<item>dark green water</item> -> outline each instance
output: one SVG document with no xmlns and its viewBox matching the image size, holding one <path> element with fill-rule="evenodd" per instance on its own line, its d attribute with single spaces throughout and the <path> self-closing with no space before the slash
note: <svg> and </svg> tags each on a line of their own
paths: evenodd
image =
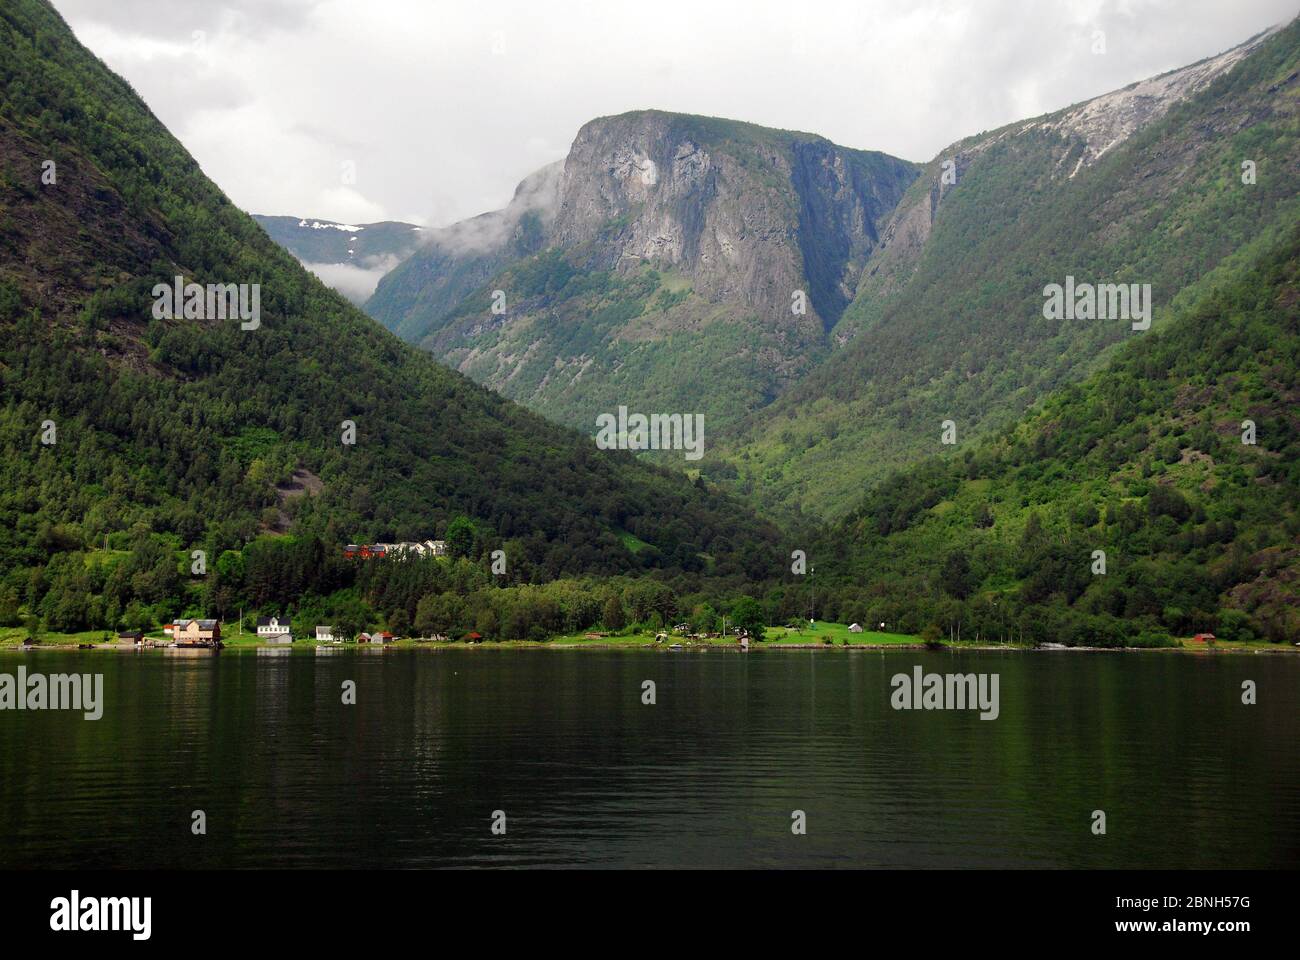
<svg viewBox="0 0 1300 960">
<path fill-rule="evenodd" d="M 482 650 L 202 655 L 32 652 L 0 654 L 0 672 L 103 672 L 105 715 L 93 723 L 72 712 L 0 712 L 0 867 L 346 867 L 391 866 L 1300 867 L 1300 657 L 1274 655 L 1196 656 L 1160 654 L 837 652 L 692 653 Z M 975 712 L 892 710 L 889 677 L 916 664 L 937 672 L 998 673 L 1001 716 L 982 722 Z M 1241 704 L 1241 682 L 1257 683 L 1258 705 Z M 191 811 L 207 813 L 207 835 L 191 834 Z M 791 812 L 806 811 L 807 835 L 791 834 Z M 657 704 L 641 704 L 643 680 L 657 682 Z M 506 811 L 506 836 L 489 831 L 494 810 Z M 1096 808 L 1107 813 L 1105 837 L 1089 830 Z M 357 705 L 340 702 L 346 680 L 357 682 Z"/>
</svg>

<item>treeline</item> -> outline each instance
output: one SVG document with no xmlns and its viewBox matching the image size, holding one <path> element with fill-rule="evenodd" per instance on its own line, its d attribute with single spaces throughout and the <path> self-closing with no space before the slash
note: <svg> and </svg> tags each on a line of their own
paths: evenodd
<svg viewBox="0 0 1300 960">
<path fill-rule="evenodd" d="M 472 520 L 461 517 L 446 531 L 451 556 L 346 559 L 339 543 L 328 544 L 315 536 L 262 537 L 238 549 L 189 550 L 175 535 L 160 535 L 138 525 L 129 539 L 110 535 L 107 550 L 87 551 L 67 543 L 46 562 L 7 576 L 0 585 L 0 626 L 27 625 L 29 634 L 127 629 L 150 631 L 181 616 L 243 621 L 251 631 L 258 616 L 275 614 L 292 621 L 296 634 L 310 637 L 316 624 L 331 624 L 348 636 L 383 627 L 398 635 L 462 639 L 475 632 L 487 639 L 542 639 L 583 629 L 664 628 L 684 621 L 711 632 L 754 587 L 745 576 L 720 577 L 658 571 L 631 577 L 584 577 L 531 581 L 526 543 L 506 542 L 504 548 L 477 537 Z M 755 631 L 763 625 L 762 617 L 750 617 Z"/>
</svg>

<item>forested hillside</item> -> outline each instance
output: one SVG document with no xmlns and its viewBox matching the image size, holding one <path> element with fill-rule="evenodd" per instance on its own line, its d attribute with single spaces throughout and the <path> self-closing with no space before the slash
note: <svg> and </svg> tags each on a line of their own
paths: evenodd
<svg viewBox="0 0 1300 960">
<path fill-rule="evenodd" d="M 1178 315 L 1164 328 L 1125 347 L 1105 370 L 1056 394 L 1036 414 L 995 437 L 895 474 L 824 538 L 816 554 L 826 575 L 824 592 L 840 604 L 830 615 L 955 636 L 1093 644 L 1148 643 L 1208 630 L 1229 641 L 1261 637 L 1276 641 L 1300 639 L 1300 230 L 1293 227 L 1286 241 Z"/>
<path fill-rule="evenodd" d="M 51 6 L 37 0 L 11 0 L 0 11 L 0 618 L 12 624 L 23 610 L 55 629 L 113 628 L 132 605 L 154 619 L 203 609 L 221 584 L 192 577 L 190 552 L 204 549 L 213 571 L 224 556 L 228 603 L 254 595 L 244 567 L 262 550 L 268 603 L 287 603 L 296 589 L 331 590 L 352 582 L 330 559 L 345 541 L 424 540 L 460 530 L 463 558 L 477 562 L 499 547 L 511 560 L 508 582 L 585 573 L 643 573 L 734 582 L 775 569 L 777 533 L 732 502 L 679 475 L 596 450 L 590 438 L 553 426 L 409 348 L 316 280 L 219 191 L 128 86 L 79 44 Z M 153 288 L 179 275 L 194 283 L 259 284 L 261 315 L 255 330 L 235 319 L 160 319 Z"/>
</svg>

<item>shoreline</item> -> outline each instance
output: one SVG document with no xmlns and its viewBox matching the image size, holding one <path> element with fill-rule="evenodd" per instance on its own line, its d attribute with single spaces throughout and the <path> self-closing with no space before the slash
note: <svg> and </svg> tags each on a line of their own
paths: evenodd
<svg viewBox="0 0 1300 960">
<path fill-rule="evenodd" d="M 673 653 L 722 652 L 742 653 L 792 651 L 884 651 L 1074 653 L 1177 653 L 1197 655 L 1222 655 L 1269 654 L 1300 655 L 1300 647 L 1281 644 L 1226 646 L 1110 647 L 1088 646 L 1036 646 L 1015 644 L 963 643 L 931 647 L 924 643 L 872 643 L 848 644 L 756 642 L 746 652 L 734 643 L 708 643 L 682 644 L 676 649 L 659 642 L 543 641 L 512 640 L 476 642 L 399 640 L 388 644 L 318 644 L 314 641 L 300 641 L 293 644 L 227 643 L 220 647 L 177 647 L 161 644 L 155 646 L 139 647 L 110 643 L 84 647 L 76 643 L 46 643 L 26 647 L 18 643 L 0 643 L 0 653 L 63 652 L 156 653 L 180 652 L 190 655 L 227 651 L 324 652 L 382 653 L 387 650 L 596 650 L 600 651 L 627 650 Z"/>
</svg>

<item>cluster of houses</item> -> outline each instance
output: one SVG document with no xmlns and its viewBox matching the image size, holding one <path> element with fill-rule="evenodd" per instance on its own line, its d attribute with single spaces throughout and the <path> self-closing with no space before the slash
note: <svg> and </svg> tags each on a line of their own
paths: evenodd
<svg viewBox="0 0 1300 960">
<path fill-rule="evenodd" d="M 356 638 L 357 643 L 391 643 L 397 638 L 389 631 L 377 631 L 372 633 L 362 632 Z M 333 625 L 316 625 L 315 630 L 315 636 L 316 642 L 322 644 L 343 642 L 341 638 L 336 638 Z"/>
<path fill-rule="evenodd" d="M 220 621 L 204 619 L 179 619 L 173 623 L 164 624 L 163 633 L 170 638 L 170 644 L 179 647 L 222 647 Z M 256 629 L 258 640 L 268 645 L 291 645 L 294 641 L 290 619 L 275 616 L 258 618 Z M 119 644 L 138 646 L 155 646 L 157 642 L 148 640 L 142 631 L 119 631 L 117 638 Z M 397 638 L 389 631 L 377 631 L 372 633 L 363 632 L 356 638 L 358 643 L 391 643 Z M 342 638 L 336 638 L 332 625 L 316 625 L 315 630 L 316 643 L 340 643 Z"/>
<path fill-rule="evenodd" d="M 428 540 L 421 542 L 380 543 L 366 544 L 347 544 L 344 549 L 344 557 L 350 559 L 375 559 L 404 556 L 413 557 L 442 557 L 448 555 L 447 542 L 440 540 Z"/>
<path fill-rule="evenodd" d="M 287 645 L 293 643 L 290 621 L 274 617 L 259 618 L 257 628 L 259 641 L 273 645 Z M 397 638 L 389 631 L 377 631 L 373 633 L 363 632 L 356 637 L 357 643 L 390 643 Z M 333 625 L 316 625 L 315 630 L 315 641 L 320 644 L 330 644 L 343 642 L 341 638 L 336 638 Z"/>
</svg>

